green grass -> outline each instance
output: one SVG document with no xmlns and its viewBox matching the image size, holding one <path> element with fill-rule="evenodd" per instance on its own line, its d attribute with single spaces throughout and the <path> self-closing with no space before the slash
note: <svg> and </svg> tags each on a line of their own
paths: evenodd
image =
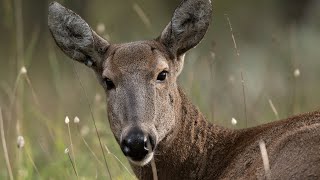
<svg viewBox="0 0 320 180">
<path fill-rule="evenodd" d="M 91 116 L 90 103 L 112 179 L 135 179 L 126 158 L 123 155 L 110 130 L 106 114 L 105 96 L 93 73 L 82 65 L 74 64 L 79 77 L 74 73 L 72 62 L 55 45 L 44 22 L 39 26 L 27 21 L 31 11 L 23 12 L 24 34 L 22 42 L 15 41 L 17 36 L 14 17 L 16 10 L 12 0 L 4 0 L 4 9 L 5 27 L 0 32 L 12 31 L 11 34 L 0 34 L 0 38 L 10 37 L 6 46 L 0 43 L 0 105 L 3 114 L 4 130 L 9 159 L 14 179 L 77 179 L 65 148 L 70 148 L 70 139 L 67 126 L 64 121 L 67 115 L 70 119 L 70 133 L 72 138 L 76 168 L 80 179 L 109 179 L 103 155 Z M 245 6 L 253 2 L 249 0 L 230 7 L 230 2 L 217 2 L 216 6 L 214 22 L 205 39 L 198 47 L 187 54 L 184 69 L 178 81 L 193 101 L 197 105 L 210 121 L 231 128 L 244 128 L 245 124 L 243 90 L 241 72 L 243 73 L 247 115 L 249 127 L 269 122 L 303 112 L 315 110 L 319 107 L 320 102 L 318 77 L 320 77 L 320 65 L 318 49 L 320 40 L 319 29 L 314 22 L 295 29 L 297 33 L 291 34 L 288 29 L 279 29 L 276 19 L 270 19 L 269 15 L 261 14 L 253 9 L 248 12 Z M 127 2 L 114 0 L 103 3 L 94 1 L 86 18 L 93 27 L 99 23 L 105 23 L 106 32 L 101 35 L 109 36 L 116 42 L 144 39 L 156 36 L 169 20 L 173 7 L 178 1 Z M 229 27 L 224 15 L 227 10 L 233 27 L 233 31 L 240 53 L 240 58 L 235 53 L 234 46 Z M 124 14 L 114 16 L 121 7 L 130 13 L 130 32 L 123 33 L 128 30 L 123 23 L 118 23 L 129 17 Z M 0 163 L 0 179 L 10 179 L 6 164 Z M 25 144 L 21 149 L 16 148 L 18 135 L 24 136 Z M 256 19 L 250 19 L 250 27 L 241 15 L 248 17 L 256 16 Z M 0 161 L 5 162 L 5 152 L 0 148 Z M 81 119 L 77 125 L 72 121 L 76 115 Z M 27 73 L 23 74 L 19 73 L 22 66 L 26 67 Z M 116 6 L 106 13 L 104 8 L 110 8 L 109 3 Z M 295 69 L 299 69 L 301 73 L 299 77 L 294 76 Z M 231 123 L 233 117 L 239 122 L 235 127 Z M 46 12 L 40 12 L 37 16 L 46 17 Z M 28 9 L 30 5 L 23 3 L 23 10 Z M 78 4 L 72 1 L 63 1 L 72 5 Z M 113 155 L 105 149 L 105 144 Z M 158 6 L 163 8 L 166 12 L 161 11 Z M 16 54 L 22 54 L 17 60 Z M 84 84 L 82 89 L 79 80 Z M 236 9 L 241 6 L 244 10 Z M 40 8 L 35 5 L 34 10 Z M 137 3 L 134 9 L 133 3 Z M 129 168 L 130 174 L 125 168 Z M 107 14 L 102 16 L 102 12 Z"/>
</svg>

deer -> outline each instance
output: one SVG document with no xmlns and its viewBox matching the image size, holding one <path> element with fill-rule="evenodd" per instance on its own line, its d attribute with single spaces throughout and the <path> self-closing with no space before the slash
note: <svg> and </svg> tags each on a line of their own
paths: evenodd
<svg viewBox="0 0 320 180">
<path fill-rule="evenodd" d="M 237 129 L 228 128 L 208 122 L 197 106 L 192 103 L 176 81 L 183 68 L 186 53 L 200 43 L 207 31 L 211 21 L 212 11 L 212 5 L 210 0 L 183 0 L 175 10 L 171 20 L 156 39 L 116 44 L 112 44 L 97 34 L 80 16 L 56 2 L 52 2 L 49 6 L 48 17 L 48 25 L 51 33 L 58 47 L 70 58 L 87 66 L 93 70 L 106 95 L 107 115 L 111 130 L 123 153 L 128 160 L 137 178 L 142 179 L 152 179 L 152 169 L 150 162 L 153 158 L 157 168 L 158 179 L 285 179 L 320 179 L 320 111 L 312 112 L 294 116 L 289 118 L 249 128 Z M 269 165 L 269 176 L 267 176 L 259 144 L 263 140 L 268 155 Z"/>
</svg>

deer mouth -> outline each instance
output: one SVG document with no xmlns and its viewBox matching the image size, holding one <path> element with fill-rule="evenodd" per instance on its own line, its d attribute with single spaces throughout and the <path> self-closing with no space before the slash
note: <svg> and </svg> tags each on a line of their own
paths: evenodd
<svg viewBox="0 0 320 180">
<path fill-rule="evenodd" d="M 154 155 L 154 153 L 153 152 L 149 152 L 143 159 L 138 159 L 130 157 L 127 157 L 132 164 L 139 166 L 144 166 L 148 164 L 152 159 Z"/>
<path fill-rule="evenodd" d="M 150 134 L 146 133 L 139 128 L 131 128 L 122 138 L 121 136 L 120 146 L 122 151 L 132 164 L 140 166 L 143 166 L 149 163 L 153 157 L 156 143 L 155 142 L 156 140 Z"/>
</svg>

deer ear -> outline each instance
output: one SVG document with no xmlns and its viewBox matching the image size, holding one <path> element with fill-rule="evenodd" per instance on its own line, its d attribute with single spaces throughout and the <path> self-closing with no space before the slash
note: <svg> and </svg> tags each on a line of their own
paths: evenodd
<svg viewBox="0 0 320 180">
<path fill-rule="evenodd" d="M 80 16 L 56 2 L 52 2 L 49 7 L 48 18 L 48 25 L 52 35 L 56 43 L 64 53 L 73 59 L 89 66 L 97 66 L 102 63 L 102 59 L 103 51 L 104 53 L 109 45 L 108 42 L 96 34 L 89 26 Z"/>
<path fill-rule="evenodd" d="M 182 55 L 190 49 L 194 47 L 201 41 L 205 34 L 208 28 L 209 24 L 211 20 L 212 11 L 211 0 L 183 0 L 183 1 L 174 12 L 173 17 L 170 23 L 166 27 L 163 31 L 158 39 L 161 43 L 165 45 L 173 55 L 177 57 Z"/>
</svg>

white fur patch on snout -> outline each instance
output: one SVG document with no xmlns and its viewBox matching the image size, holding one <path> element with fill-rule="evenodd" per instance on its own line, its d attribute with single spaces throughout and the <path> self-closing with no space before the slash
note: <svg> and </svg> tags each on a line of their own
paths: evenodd
<svg viewBox="0 0 320 180">
<path fill-rule="evenodd" d="M 142 166 L 140 167 L 147 165 L 152 159 L 154 155 L 153 151 L 152 153 L 148 153 L 145 158 L 141 161 L 135 161 L 128 157 L 129 161 L 134 164 L 138 166 Z"/>
</svg>

